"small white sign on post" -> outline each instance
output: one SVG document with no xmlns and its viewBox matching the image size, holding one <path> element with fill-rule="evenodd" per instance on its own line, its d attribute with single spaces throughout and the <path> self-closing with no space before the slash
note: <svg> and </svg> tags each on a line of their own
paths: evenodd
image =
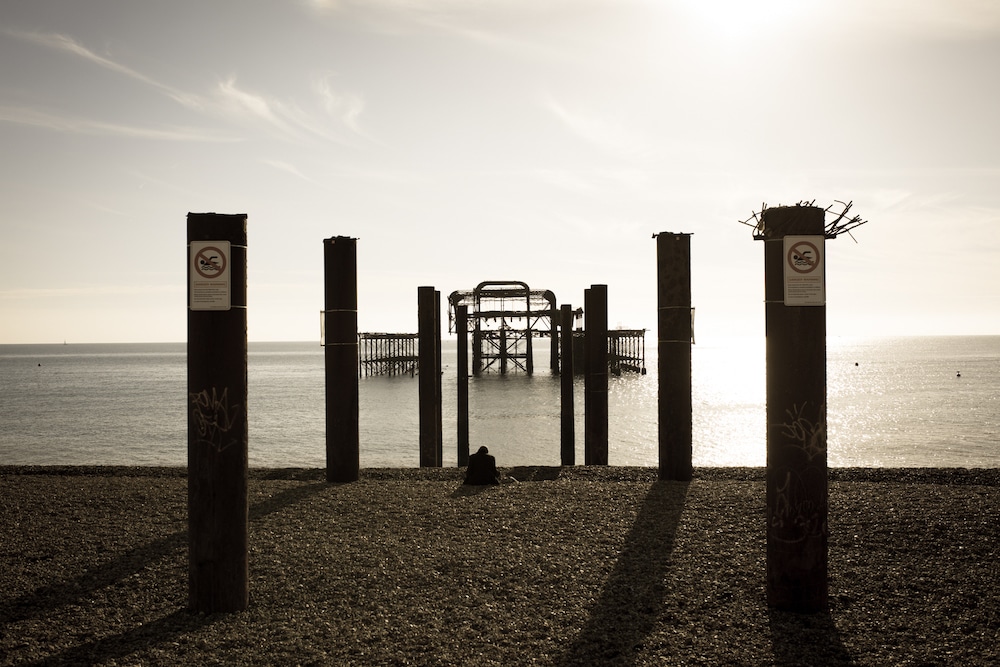
<svg viewBox="0 0 1000 667">
<path fill-rule="evenodd" d="M 191 241 L 190 246 L 190 283 L 189 306 L 190 310 L 231 310 L 230 267 L 231 248 L 229 241 Z"/>
<path fill-rule="evenodd" d="M 784 236 L 784 306 L 825 306 L 825 237 L 818 235 L 813 236 Z"/>
</svg>

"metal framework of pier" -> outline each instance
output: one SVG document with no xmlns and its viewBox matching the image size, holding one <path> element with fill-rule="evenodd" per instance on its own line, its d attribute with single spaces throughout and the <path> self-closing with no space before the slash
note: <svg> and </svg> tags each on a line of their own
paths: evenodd
<svg viewBox="0 0 1000 667">
<path fill-rule="evenodd" d="M 645 359 L 645 329 L 614 329 L 608 331 L 608 370 L 612 375 L 619 376 L 625 373 L 631 373 L 646 374 Z M 584 360 L 585 332 L 581 330 L 573 331 L 574 359 L 581 360 L 574 365 L 574 375 L 581 375 L 585 373 Z"/>
<path fill-rule="evenodd" d="M 449 297 L 449 333 L 456 333 L 462 325 L 456 321 L 456 307 L 466 305 L 468 314 L 465 326 L 472 335 L 472 363 L 474 376 L 490 372 L 505 374 L 513 370 L 532 374 L 534 370 L 532 338 L 550 337 L 550 369 L 557 373 L 559 368 L 559 354 L 557 329 L 558 315 L 555 294 L 549 290 L 533 290 L 523 281 L 483 281 L 474 290 L 456 290 Z"/>
<path fill-rule="evenodd" d="M 484 373 L 534 373 L 533 338 L 549 338 L 549 368 L 554 373 L 559 373 L 561 365 L 558 309 L 554 293 L 549 290 L 534 290 L 522 281 L 484 281 L 472 290 L 456 290 L 449 297 L 449 333 L 458 333 L 460 325 L 457 319 L 457 306 L 466 306 L 466 333 L 472 333 L 471 357 L 473 375 L 478 376 Z M 358 377 L 376 376 L 415 375 L 418 371 L 419 335 L 415 333 L 369 333 L 358 333 L 359 351 Z M 614 375 L 625 373 L 645 373 L 645 329 L 616 329 L 608 331 L 608 354 L 609 372 Z M 575 358 L 579 360 L 574 369 L 575 374 L 583 374 L 583 329 L 577 329 L 573 335 Z M 582 320 L 584 311 L 579 307 L 573 313 L 574 323 Z"/>
<path fill-rule="evenodd" d="M 608 330 L 608 351 L 609 371 L 614 375 L 620 375 L 624 372 L 630 372 L 646 374 L 645 361 L 645 329 L 630 330 L 622 329 Z"/>
<path fill-rule="evenodd" d="M 407 374 L 413 377 L 417 369 L 417 345 L 418 333 L 359 333 L 359 377 L 386 375 L 390 376 Z"/>
</svg>

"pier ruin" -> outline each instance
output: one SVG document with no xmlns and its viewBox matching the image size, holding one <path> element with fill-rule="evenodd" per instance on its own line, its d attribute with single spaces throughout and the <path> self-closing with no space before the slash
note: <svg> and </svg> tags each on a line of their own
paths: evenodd
<svg viewBox="0 0 1000 667">
<path fill-rule="evenodd" d="M 417 344 L 418 334 L 412 333 L 359 333 L 360 359 L 358 372 L 360 377 L 386 375 L 391 376 L 408 374 L 413 378 L 417 369 Z"/>
<path fill-rule="evenodd" d="M 548 339 L 549 370 L 556 375 L 561 369 L 559 308 L 555 294 L 551 290 L 533 289 L 524 281 L 483 281 L 472 290 L 456 290 L 448 296 L 448 332 L 455 335 L 464 329 L 466 335 L 471 334 L 472 375 L 479 376 L 483 374 L 534 373 L 536 364 L 534 339 Z M 418 373 L 419 342 L 417 333 L 367 333 L 359 333 L 359 377 L 376 376 L 414 375 Z M 628 373 L 645 374 L 645 329 L 612 329 L 607 334 L 609 372 L 613 375 Z M 571 311 L 573 326 L 572 339 L 578 362 L 574 367 L 574 374 L 584 374 L 583 353 L 585 333 L 580 325 L 585 314 L 582 307 Z M 460 306 L 465 306 L 465 323 L 461 323 L 458 315 Z"/>
<path fill-rule="evenodd" d="M 548 337 L 550 341 L 549 368 L 556 374 L 559 369 L 559 354 L 557 330 L 558 322 L 556 297 L 551 290 L 533 290 L 524 281 L 483 281 L 472 290 L 456 290 L 449 295 L 449 333 L 458 333 L 463 326 L 456 319 L 457 306 L 467 306 L 466 331 L 472 333 L 472 370 L 474 377 L 490 371 L 506 374 L 509 370 L 522 371 L 530 375 L 534 373 L 533 337 Z"/>
</svg>

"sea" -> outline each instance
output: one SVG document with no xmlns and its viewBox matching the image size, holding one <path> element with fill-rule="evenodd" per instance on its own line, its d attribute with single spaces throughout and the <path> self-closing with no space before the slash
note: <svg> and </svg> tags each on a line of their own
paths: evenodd
<svg viewBox="0 0 1000 667">
<path fill-rule="evenodd" d="M 72 344 L 50 345 L 0 345 L 0 465 L 76 465 L 185 466 L 187 462 L 187 344 Z M 829 338 L 827 342 L 827 401 L 828 460 L 830 467 L 1000 467 L 1000 336 Z M 249 466 L 325 468 L 325 380 L 323 348 L 316 342 L 261 342 L 249 344 L 248 373 Z M 765 397 L 765 347 L 763 338 L 731 338 L 697 342 L 692 348 L 693 460 L 695 467 L 765 466 L 766 462 Z M 545 370 L 533 373 L 490 374 L 469 378 L 470 441 L 473 449 L 486 444 L 501 466 L 560 464 L 560 379 Z M 359 378 L 360 463 L 363 468 L 419 466 L 418 378 L 405 376 Z M 645 372 L 609 377 L 609 464 L 621 466 L 656 466 L 658 449 L 656 353 L 654 336 L 647 334 Z M 444 466 L 457 466 L 457 371 L 454 339 L 443 343 L 443 392 Z M 575 379 L 576 461 L 584 462 L 583 377 Z"/>
</svg>

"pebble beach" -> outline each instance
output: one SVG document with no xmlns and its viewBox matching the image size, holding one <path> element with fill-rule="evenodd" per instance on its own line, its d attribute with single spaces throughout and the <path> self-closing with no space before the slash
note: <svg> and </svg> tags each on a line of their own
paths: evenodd
<svg viewBox="0 0 1000 667">
<path fill-rule="evenodd" d="M 658 482 L 656 468 L 582 467 L 505 468 L 501 486 L 463 487 L 461 469 L 363 469 L 359 482 L 330 485 L 316 469 L 250 469 L 250 606 L 237 614 L 199 614 L 188 610 L 187 479 L 183 468 L 0 467 L 0 665 L 263 665 L 994 665 L 1000 663 L 1000 469 L 830 469 L 829 610 L 815 615 L 770 611 L 765 600 L 765 470 L 757 468 L 696 469 L 692 482 Z"/>
</svg>

